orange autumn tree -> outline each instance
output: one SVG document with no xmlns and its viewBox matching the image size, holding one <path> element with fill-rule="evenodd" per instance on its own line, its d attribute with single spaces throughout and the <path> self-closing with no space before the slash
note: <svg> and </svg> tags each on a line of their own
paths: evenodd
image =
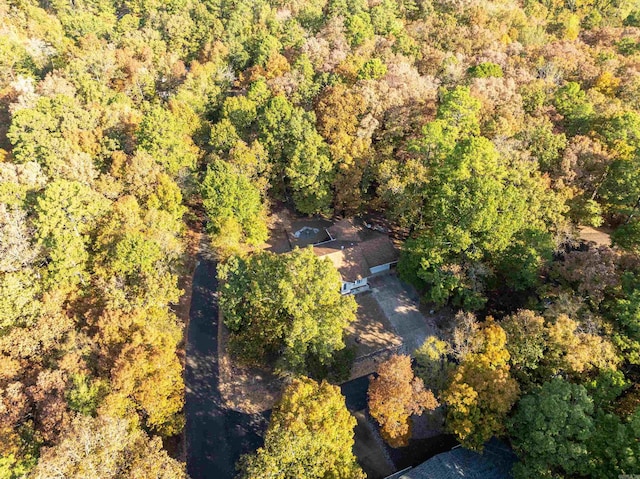
<svg viewBox="0 0 640 479">
<path fill-rule="evenodd" d="M 382 436 L 387 443 L 393 447 L 401 447 L 407 445 L 411 434 L 411 416 L 415 414 L 420 415 L 426 410 L 434 410 L 438 404 L 432 392 L 425 389 L 422 379 L 415 377 L 411 365 L 411 357 L 403 355 L 394 355 L 379 365 L 377 378 L 371 378 L 368 394 L 370 415 L 380 424 Z"/>
</svg>

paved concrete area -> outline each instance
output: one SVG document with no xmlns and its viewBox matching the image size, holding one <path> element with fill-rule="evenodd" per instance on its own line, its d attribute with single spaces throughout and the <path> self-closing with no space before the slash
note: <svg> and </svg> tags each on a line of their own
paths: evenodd
<svg viewBox="0 0 640 479">
<path fill-rule="evenodd" d="M 378 303 L 372 295 L 370 291 L 353 296 L 358 306 L 356 314 L 356 320 L 347 327 L 345 333 L 345 340 L 347 345 L 356 347 L 357 352 L 356 357 L 359 358 L 384 349 L 394 348 L 401 345 L 402 339 L 395 332 Z"/>
<path fill-rule="evenodd" d="M 411 354 L 422 345 L 427 337 L 438 334 L 434 318 L 427 318 L 419 311 L 419 296 L 413 287 L 401 282 L 396 275 L 382 275 L 369 280 L 373 297 L 375 298 L 397 334 L 402 338 L 405 352 Z"/>
<path fill-rule="evenodd" d="M 402 351 L 402 338 L 397 334 L 369 290 L 354 296 L 358 306 L 356 314 L 356 320 L 347 327 L 345 337 L 345 342 L 348 347 L 356 347 L 356 357 L 351 369 L 350 378 L 353 379 L 376 372 L 380 363 L 385 360 L 392 354 L 398 351 Z"/>
</svg>

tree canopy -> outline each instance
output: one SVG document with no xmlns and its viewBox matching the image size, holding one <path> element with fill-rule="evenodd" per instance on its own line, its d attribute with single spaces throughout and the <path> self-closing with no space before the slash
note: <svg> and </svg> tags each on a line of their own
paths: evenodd
<svg viewBox="0 0 640 479">
<path fill-rule="evenodd" d="M 245 175 L 235 171 L 232 166 L 225 162 L 217 160 L 208 168 L 201 185 L 204 208 L 210 219 L 209 229 L 213 234 L 229 243 L 238 243 L 259 244 L 267 238 L 267 229 L 265 220 L 266 212 L 260 192 Z"/>
<path fill-rule="evenodd" d="M 191 255 L 200 247 L 221 263 L 221 304 L 237 360 L 274 367 L 289 378 L 338 368 L 350 354 L 342 335 L 356 312 L 353 298 L 340 296 L 340 277 L 332 266 L 306 250 L 279 255 L 261 251 L 267 241 L 273 247 L 290 222 L 360 216 L 375 229 L 385 228 L 401 250 L 398 274 L 418 289 L 423 309 L 440 318 L 433 336 L 415 353 L 416 373 L 446 408 L 446 428 L 476 450 L 491 435 L 507 433 L 521 458 L 521 474 L 601 476 L 639 473 L 636 448 L 640 343 L 640 46 L 640 10 L 632 1 L 552 0 L 454 2 L 450 0 L 298 0 L 0 1 L 0 451 L 0 475 L 10 478 L 79 474 L 92 467 L 105 477 L 182 477 L 184 468 L 161 449 L 159 440 L 180 433 L 183 423 L 184 312 L 179 284 L 189 285 Z M 574 419 L 562 403 L 568 396 L 594 432 L 588 437 L 563 437 L 558 425 Z M 561 414 L 542 417 L 529 406 L 558 402 Z M 545 445 L 556 440 L 574 447 L 565 460 Z M 388 373 L 405 385 L 414 381 L 405 365 Z M 523 435 L 547 421 L 553 423 L 533 439 Z M 85 449 L 76 447 L 89 430 L 96 433 Z"/>
<path fill-rule="evenodd" d="M 425 228 L 407 241 L 399 267 L 402 274 L 416 285 L 427 288 L 427 299 L 442 304 L 450 301 L 466 309 L 480 309 L 486 301 L 485 291 L 498 256 L 510 252 L 519 234 L 536 229 L 544 232 L 553 219 L 563 208 L 558 204 L 553 204 L 554 196 L 544 184 L 538 173 L 521 164 L 511 164 L 500 155 L 493 143 L 484 137 L 473 136 L 457 143 L 445 158 L 433 166 L 433 176 L 427 186 L 431 192 L 421 211 Z M 444 116 L 452 121 L 464 115 L 456 103 Z M 472 133 L 476 126 L 459 121 L 455 122 Z M 515 275 L 517 268 L 509 273 Z"/>
<path fill-rule="evenodd" d="M 488 321 L 477 332 L 477 348 L 464 356 L 461 362 L 453 372 L 450 383 L 442 393 L 442 397 L 447 406 L 447 428 L 456 435 L 463 445 L 472 449 L 482 449 L 483 445 L 494 435 L 502 433 L 507 415 L 518 398 L 520 385 L 511 376 L 508 363 L 510 356 L 506 348 L 506 335 L 503 329 L 493 321 Z"/>
<path fill-rule="evenodd" d="M 331 477 L 349 479 L 360 479 L 365 477 L 353 454 L 352 449 L 354 443 L 353 430 L 356 424 L 355 418 L 349 414 L 339 388 L 326 382 L 318 383 L 307 378 L 296 379 L 284 390 L 282 399 L 273 411 L 265 438 L 264 447 L 259 448 L 255 454 L 245 456 L 241 459 L 239 478 L 265 478 L 270 477 L 286 479 L 301 478 L 322 478 Z"/>
<path fill-rule="evenodd" d="M 425 389 L 422 379 L 415 377 L 411 367 L 411 360 L 409 356 L 394 355 L 379 365 L 376 378 L 371 377 L 368 393 L 368 401 L 370 413 L 375 420 L 380 424 L 383 438 L 393 447 L 406 446 L 411 435 L 411 415 L 421 415 L 425 410 L 431 410 L 436 408 L 438 404 L 432 392 Z"/>
<path fill-rule="evenodd" d="M 305 372 L 307 357 L 312 356 L 322 363 L 330 363 L 335 352 L 344 348 L 343 333 L 346 326 L 355 319 L 356 304 L 352 297 L 341 295 L 341 278 L 330 260 L 318 258 L 310 247 L 280 255 L 264 251 L 245 257 L 233 257 L 220 270 L 220 278 L 224 281 L 220 303 L 224 316 L 225 323 L 232 333 L 232 347 L 239 357 L 250 362 L 261 361 L 276 355 L 279 369 L 284 371 Z"/>
</svg>

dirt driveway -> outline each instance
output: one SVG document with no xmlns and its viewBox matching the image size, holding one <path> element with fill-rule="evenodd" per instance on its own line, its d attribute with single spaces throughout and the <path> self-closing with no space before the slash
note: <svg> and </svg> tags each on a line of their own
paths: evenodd
<svg viewBox="0 0 640 479">
<path fill-rule="evenodd" d="M 405 352 L 411 354 L 424 343 L 426 338 L 433 335 L 438 336 L 437 329 L 434 318 L 427 318 L 419 311 L 419 296 L 412 286 L 402 283 L 396 275 L 385 275 L 369 279 L 372 294 L 396 332 L 402 339 Z"/>
</svg>

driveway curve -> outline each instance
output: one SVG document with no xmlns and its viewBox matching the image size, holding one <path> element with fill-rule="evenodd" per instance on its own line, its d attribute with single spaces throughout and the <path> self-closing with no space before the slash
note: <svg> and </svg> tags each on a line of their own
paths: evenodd
<svg viewBox="0 0 640 479">
<path fill-rule="evenodd" d="M 191 479 L 223 479 L 232 478 L 236 475 L 235 464 L 241 455 L 253 451 L 261 445 L 268 422 L 266 414 L 243 414 L 226 408 L 219 393 L 218 354 L 218 314 L 216 262 L 198 254 L 198 262 L 194 273 L 189 325 L 187 333 L 185 375 L 185 408 L 186 424 L 185 429 L 187 470 Z"/>
</svg>

